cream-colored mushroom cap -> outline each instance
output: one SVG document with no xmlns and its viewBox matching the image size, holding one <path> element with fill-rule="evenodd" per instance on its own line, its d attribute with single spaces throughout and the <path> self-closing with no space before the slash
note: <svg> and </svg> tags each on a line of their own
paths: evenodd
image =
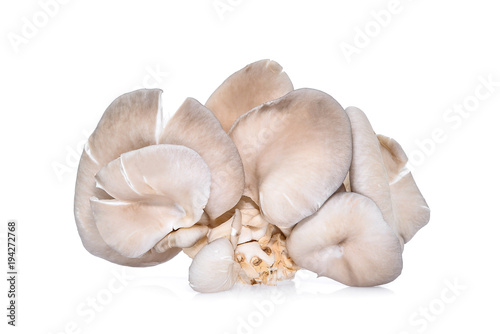
<svg viewBox="0 0 500 334">
<path fill-rule="evenodd" d="M 393 211 L 391 194 L 387 175 L 382 156 L 378 139 L 366 115 L 359 109 L 355 107 L 349 107 L 345 110 L 351 122 L 353 142 L 353 153 L 352 162 L 349 173 L 351 191 L 366 196 L 375 202 L 381 211 L 385 221 L 398 233 L 397 221 Z"/>
<path fill-rule="evenodd" d="M 430 209 L 418 188 L 410 171 L 406 166 L 408 162 L 408 158 L 399 143 L 393 139 L 382 135 L 378 135 L 383 160 L 387 172 L 392 201 L 393 209 L 398 220 L 398 231 L 406 244 L 418 231 L 430 221 Z"/>
<path fill-rule="evenodd" d="M 276 99 L 284 95 L 293 90 L 293 86 L 288 76 L 277 62 L 266 59 L 248 65 L 244 68 L 233 74 L 222 83 L 215 91 L 206 102 L 206 106 L 216 115 L 222 125 L 223 128 L 227 133 L 236 119 L 251 109 L 268 101 Z"/>
<path fill-rule="evenodd" d="M 374 286 L 387 283 L 395 279 L 402 271 L 402 250 L 398 239 L 394 232 L 384 220 L 380 210 L 374 202 L 368 198 L 355 193 L 340 192 L 332 196 L 317 213 L 305 219 L 295 226 L 286 243 L 290 256 L 297 265 L 350 286 Z"/>
<path fill-rule="evenodd" d="M 215 219 L 236 205 L 241 197 L 244 186 L 244 174 L 241 159 L 234 144 L 211 111 L 194 99 L 188 98 L 168 122 L 159 139 L 159 143 L 182 145 L 190 148 L 199 153 L 210 169 L 212 180 L 210 191 L 210 197 L 206 206 L 205 210 L 211 218 Z"/>
<path fill-rule="evenodd" d="M 103 168 L 96 176 L 99 186 L 115 198 L 114 200 L 91 198 L 91 205 L 96 225 L 101 236 L 108 245 L 124 256 L 132 258 L 141 256 L 152 248 L 170 232 L 177 229 L 194 225 L 200 218 L 209 196 L 210 182 L 210 173 L 207 165 L 195 151 L 183 146 L 162 144 L 150 146 L 123 154 Z"/>
<path fill-rule="evenodd" d="M 117 252 L 104 242 L 97 228 L 90 205 L 90 197 L 96 197 L 103 200 L 113 198 L 101 189 L 97 188 L 94 177 L 99 171 L 103 167 L 123 153 L 150 145 L 156 144 L 162 128 L 162 112 L 160 100 L 161 90 L 157 89 L 141 89 L 123 95 L 114 100 L 105 111 L 98 125 L 90 137 L 80 160 L 75 188 L 74 208 L 75 220 L 83 245 L 90 253 L 115 263 L 132 266 L 149 266 L 164 262 L 170 259 L 178 253 L 179 249 L 175 248 L 163 253 L 158 253 L 153 250 L 149 251 L 139 258 L 128 258 Z"/>
<path fill-rule="evenodd" d="M 277 100 L 272 101 L 255 108 L 238 119 L 229 133 L 240 153 L 245 173 L 245 195 L 249 197 L 259 206 L 265 220 L 274 225 L 285 228 L 292 226 L 304 218 L 314 213 L 339 187 L 346 177 L 351 161 L 352 149 L 351 128 L 348 118 L 340 104 L 329 95 L 320 91 L 311 89 L 298 89 Z"/>
<path fill-rule="evenodd" d="M 373 200 L 380 209 L 385 220 L 393 229 L 398 236 L 402 245 L 410 240 L 416 232 L 428 222 L 430 217 L 430 211 L 413 178 L 406 166 L 408 159 L 402 148 L 395 140 L 381 135 L 377 136 L 366 116 L 361 110 L 355 107 L 347 107 L 346 112 L 351 121 L 353 141 L 353 156 L 349 174 L 351 191 L 365 196 Z"/>
<path fill-rule="evenodd" d="M 219 238 L 205 245 L 195 256 L 189 270 L 189 279 L 190 285 L 195 291 L 202 292 L 218 292 L 228 290 L 234 285 L 237 280 L 240 269 L 240 267 L 234 260 L 234 249 L 229 239 L 225 238 Z"/>
</svg>

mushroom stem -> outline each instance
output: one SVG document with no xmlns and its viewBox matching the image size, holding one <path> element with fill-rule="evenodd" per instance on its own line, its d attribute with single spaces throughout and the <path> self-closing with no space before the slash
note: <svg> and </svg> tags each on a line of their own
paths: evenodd
<svg viewBox="0 0 500 334">
<path fill-rule="evenodd" d="M 173 248 L 187 248 L 192 247 L 199 241 L 207 235 L 208 231 L 208 227 L 203 225 L 195 225 L 189 228 L 181 228 L 177 230 L 171 232 L 164 238 L 157 243 L 153 248 L 159 253 L 165 252 L 167 250 Z"/>
</svg>

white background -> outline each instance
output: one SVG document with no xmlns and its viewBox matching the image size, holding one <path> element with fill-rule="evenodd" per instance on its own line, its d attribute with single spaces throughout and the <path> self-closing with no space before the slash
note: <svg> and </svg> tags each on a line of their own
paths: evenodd
<svg viewBox="0 0 500 334">
<path fill-rule="evenodd" d="M 19 220 L 19 267 L 18 328 L 6 326 L 6 280 L 1 281 L 1 332 L 18 333 L 288 333 L 499 333 L 499 264 L 498 164 L 500 85 L 499 9 L 489 0 L 459 1 L 401 0 L 398 10 L 382 28 L 372 14 L 388 8 L 390 1 L 221 1 L 233 7 L 220 17 L 211 0 L 197 1 L 70 1 L 61 5 L 45 23 L 40 2 L 32 1 L 2 1 L 0 9 L 1 35 L 0 96 L 0 161 L 2 264 L 6 261 L 5 231 L 8 219 Z M 187 278 L 190 259 L 182 253 L 168 263 L 151 268 L 123 268 L 88 254 L 81 244 L 72 214 L 76 165 L 82 144 L 95 127 L 107 105 L 120 94 L 145 86 L 163 88 L 164 113 L 173 113 L 188 95 L 203 102 L 227 76 L 251 62 L 268 57 L 283 65 L 296 87 L 318 88 L 334 96 L 343 106 L 356 105 L 366 112 L 377 132 L 396 138 L 413 160 L 415 178 L 431 209 L 431 221 L 405 246 L 403 274 L 395 281 L 380 288 L 352 289 L 328 279 L 317 279 L 310 273 L 301 273 L 293 282 L 277 287 L 237 287 L 226 293 L 199 295 L 190 289 Z M 471 111 L 463 117 L 447 110 L 466 103 Z M 26 20 L 41 26 L 24 38 Z M 358 46 L 355 54 L 345 57 L 341 45 Z M 360 44 L 359 30 L 369 29 L 369 41 Z M 489 93 L 480 78 L 496 82 Z M 90 308 L 91 299 L 97 299 L 97 311 Z M 437 142 L 431 143 L 432 133 L 440 133 Z M 489 96 L 474 97 L 476 90 Z M 451 291 L 449 285 L 460 286 Z"/>
</svg>

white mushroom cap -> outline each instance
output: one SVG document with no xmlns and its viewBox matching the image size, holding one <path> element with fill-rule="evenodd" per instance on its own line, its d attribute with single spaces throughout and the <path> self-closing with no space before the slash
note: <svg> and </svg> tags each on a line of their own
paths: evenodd
<svg viewBox="0 0 500 334">
<path fill-rule="evenodd" d="M 209 199 L 205 210 L 213 220 L 235 206 L 241 197 L 244 185 L 244 175 L 242 163 L 236 147 L 212 112 L 193 98 L 188 98 L 169 121 L 159 139 L 159 143 L 182 145 L 192 149 L 199 153 L 210 169 L 212 180 Z"/>
<path fill-rule="evenodd" d="M 194 151 L 186 147 L 180 146 L 163 144 L 150 146 L 123 154 L 117 159 L 111 162 L 100 171 L 97 176 L 101 187 L 116 198 L 111 200 L 100 200 L 96 198 L 91 198 L 91 205 L 96 225 L 103 240 L 111 247 L 124 256 L 133 258 L 143 255 L 174 229 L 193 226 L 200 218 L 209 196 L 210 180 L 210 173 L 208 167 L 200 156 Z M 124 184 L 129 185 L 126 190 Z"/>
<path fill-rule="evenodd" d="M 318 212 L 302 221 L 295 226 L 286 242 L 288 251 L 292 259 L 297 265 L 350 286 L 373 286 L 387 283 L 395 279 L 402 271 L 402 249 L 397 236 L 384 220 L 382 215 L 376 204 L 368 198 L 355 193 L 339 192 L 331 197 Z"/>
<path fill-rule="evenodd" d="M 228 77 L 214 92 L 206 102 L 206 106 L 214 113 L 221 123 L 224 129 L 227 133 L 237 118 L 251 109 L 268 101 L 274 100 L 284 95 L 293 90 L 293 86 L 288 76 L 277 62 L 268 59 L 258 61 L 249 65 Z"/>
<path fill-rule="evenodd" d="M 382 156 L 388 175 L 390 189 L 393 209 L 398 220 L 398 231 L 406 244 L 417 232 L 417 231 L 428 223 L 430 219 L 430 210 L 425 200 L 419 190 L 411 173 L 406 167 L 408 159 L 402 147 L 393 139 L 382 135 L 378 135 L 381 147 Z"/>
<path fill-rule="evenodd" d="M 349 173 L 350 177 L 350 191 L 366 196 L 375 202 L 380 209 L 385 220 L 393 229 L 397 233 L 398 229 L 392 206 L 392 201 L 387 174 L 383 160 L 378 139 L 366 115 L 359 109 L 355 107 L 349 107 L 345 110 L 351 122 L 353 142 L 353 153 L 352 162 Z"/>
<path fill-rule="evenodd" d="M 402 148 L 395 140 L 381 135 L 377 136 L 366 116 L 360 109 L 353 107 L 347 107 L 346 112 L 351 121 L 353 140 L 353 157 L 349 174 L 351 191 L 361 194 L 373 200 L 380 209 L 385 221 L 391 226 L 398 236 L 402 245 L 410 240 L 416 232 L 428 222 L 430 217 L 430 211 L 413 178 L 406 166 L 408 159 Z"/>
<path fill-rule="evenodd" d="M 205 245 L 195 256 L 189 270 L 189 279 L 190 285 L 195 291 L 202 292 L 218 292 L 230 289 L 236 282 L 240 271 L 240 267 L 234 260 L 234 251 L 233 246 L 228 238 L 219 238 Z"/>
<path fill-rule="evenodd" d="M 117 158 L 123 153 L 151 145 L 157 144 L 159 135 L 162 129 L 162 114 L 161 95 L 162 91 L 159 89 L 140 89 L 120 96 L 111 103 L 104 113 L 95 130 L 88 140 L 88 150 L 91 154 L 93 159 L 103 165 Z"/>
<path fill-rule="evenodd" d="M 162 113 L 160 100 L 161 90 L 155 89 L 141 89 L 121 96 L 114 100 L 106 110 L 94 132 L 90 137 L 80 160 L 75 188 L 75 202 L 74 211 L 77 228 L 84 246 L 90 253 L 115 263 L 131 266 L 149 266 L 164 262 L 170 259 L 178 253 L 180 249 L 172 249 L 167 252 L 159 254 L 154 251 L 147 252 L 139 258 L 133 259 L 125 257 L 107 245 L 98 232 L 90 205 L 90 198 L 94 196 L 101 199 L 110 199 L 111 197 L 102 190 L 96 187 L 94 176 L 100 169 L 111 161 L 117 158 L 123 153 L 149 145 L 156 144 L 156 139 L 160 132 Z"/>
<path fill-rule="evenodd" d="M 300 89 L 292 92 L 277 100 L 266 103 L 252 110 L 239 118 L 229 133 L 240 153 L 245 171 L 245 195 L 249 197 L 259 206 L 265 220 L 279 227 L 289 227 L 315 212 L 339 187 L 346 177 L 351 161 L 352 152 L 350 123 L 342 107 L 328 94 L 312 89 Z"/>
</svg>

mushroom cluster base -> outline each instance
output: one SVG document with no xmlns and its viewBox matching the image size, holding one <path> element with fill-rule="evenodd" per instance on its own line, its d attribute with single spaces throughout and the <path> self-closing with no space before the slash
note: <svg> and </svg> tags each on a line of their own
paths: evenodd
<svg viewBox="0 0 500 334">
<path fill-rule="evenodd" d="M 191 247 L 182 250 L 193 259 L 203 247 L 212 241 L 222 237 L 231 241 L 233 245 L 235 266 L 238 273 L 236 281 L 243 284 L 253 284 L 276 285 L 280 281 L 293 279 L 296 271 L 300 269 L 294 262 L 288 253 L 286 246 L 286 236 L 279 228 L 269 223 L 263 218 L 257 205 L 250 199 L 244 196 L 234 208 L 215 220 L 207 219 L 201 222 L 210 228 L 206 236 L 200 237 L 200 240 Z M 196 277 L 191 277 L 190 280 L 196 280 Z"/>
<path fill-rule="evenodd" d="M 239 275 L 239 282 L 246 284 L 255 284 L 276 285 L 278 281 L 290 280 L 295 276 L 295 272 L 300 269 L 293 261 L 290 257 L 286 249 L 285 237 L 281 232 L 277 232 L 269 239 L 263 238 L 257 241 L 262 250 L 272 261 L 267 262 L 257 254 L 250 258 L 246 258 L 245 253 L 235 252 L 236 260 L 243 269 Z"/>
</svg>

